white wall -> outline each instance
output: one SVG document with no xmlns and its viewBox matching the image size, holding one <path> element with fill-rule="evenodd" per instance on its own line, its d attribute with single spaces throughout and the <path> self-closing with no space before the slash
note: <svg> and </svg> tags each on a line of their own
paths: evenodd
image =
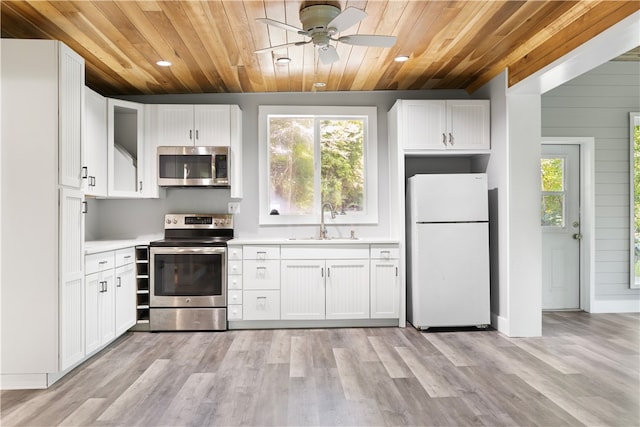
<svg viewBox="0 0 640 427">
<path fill-rule="evenodd" d="M 491 99 L 491 138 L 492 152 L 486 170 L 488 177 L 490 221 L 491 299 L 492 325 L 499 330 L 508 334 L 508 302 L 509 288 L 508 271 L 509 253 L 508 249 L 509 212 L 506 195 L 509 187 L 509 176 L 506 93 L 507 85 L 507 75 L 506 70 L 475 93 L 474 98 Z"/>
<path fill-rule="evenodd" d="M 587 136 L 595 138 L 595 276 L 594 291 L 595 299 L 592 303 L 591 311 L 637 311 L 639 307 L 640 289 L 629 289 L 630 274 L 629 269 L 630 259 L 629 180 L 629 112 L 640 111 L 640 62 L 608 62 L 542 95 L 542 135 L 546 137 L 579 137 Z"/>
<path fill-rule="evenodd" d="M 387 112 L 397 99 L 463 99 L 469 96 L 463 91 L 388 91 L 340 93 L 336 92 L 306 93 L 209 94 L 183 95 L 131 96 L 127 100 L 145 103 L 189 103 L 238 104 L 242 110 L 243 142 L 243 173 L 244 195 L 240 207 L 240 213 L 235 216 L 235 232 L 238 237 L 276 237 L 309 236 L 317 233 L 317 226 L 259 226 L 258 221 L 258 105 L 333 105 L 378 106 L 378 176 L 379 198 L 379 225 L 332 227 L 332 233 L 347 235 L 352 227 L 360 237 L 390 237 L 390 210 L 394 207 L 385 202 L 389 199 L 389 171 L 387 129 Z M 226 212 L 227 204 L 230 199 L 228 189 L 168 189 L 165 200 L 90 200 L 86 234 L 88 239 L 109 238 L 127 238 L 158 233 L 162 233 L 162 221 L 165 213 Z"/>
</svg>

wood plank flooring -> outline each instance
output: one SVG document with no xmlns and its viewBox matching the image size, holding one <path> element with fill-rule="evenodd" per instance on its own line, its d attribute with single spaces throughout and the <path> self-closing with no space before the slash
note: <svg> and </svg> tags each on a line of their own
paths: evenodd
<svg viewBox="0 0 640 427">
<path fill-rule="evenodd" d="M 543 313 L 543 338 L 508 338 L 494 330 L 432 331 L 422 333 L 412 328 L 367 328 L 231 331 L 216 333 L 128 333 L 47 390 L 2 391 L 0 421 L 3 426 L 238 426 L 405 426 L 457 426 L 476 425 L 499 426 L 640 426 L 640 314 L 592 314 L 577 312 Z"/>
</svg>

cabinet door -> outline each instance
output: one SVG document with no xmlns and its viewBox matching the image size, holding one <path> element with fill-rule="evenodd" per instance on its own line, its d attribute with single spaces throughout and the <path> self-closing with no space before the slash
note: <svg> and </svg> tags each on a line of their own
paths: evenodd
<svg viewBox="0 0 640 427">
<path fill-rule="evenodd" d="M 230 105 L 194 105 L 194 113 L 195 145 L 200 146 L 230 146 Z"/>
<path fill-rule="evenodd" d="M 371 283 L 370 287 L 371 297 L 371 318 L 399 318 L 399 264 L 398 260 L 391 260 L 371 259 Z"/>
<path fill-rule="evenodd" d="M 194 145 L 195 138 L 194 127 L 194 110 L 193 105 L 173 105 L 168 104 L 157 106 L 156 125 L 159 146 L 187 146 Z"/>
<path fill-rule="evenodd" d="M 59 43 L 59 115 L 59 184 L 80 190 L 82 186 L 82 151 L 84 104 L 84 59 L 64 44 Z"/>
<path fill-rule="evenodd" d="M 85 355 L 84 334 L 84 292 L 83 288 L 84 276 L 84 215 L 81 210 L 84 199 L 82 191 L 63 187 L 60 191 L 60 222 L 59 226 L 60 234 L 60 317 L 60 369 L 64 370 L 82 359 Z"/>
<path fill-rule="evenodd" d="M 401 121 L 403 129 L 404 149 L 408 150 L 417 149 L 446 149 L 446 101 L 432 100 L 405 100 L 402 105 L 402 117 Z"/>
<path fill-rule="evenodd" d="M 326 262 L 326 319 L 358 319 L 369 318 L 369 260 L 361 260 L 363 259 L 351 260 L 331 260 Z"/>
<path fill-rule="evenodd" d="M 99 293 L 98 301 L 99 325 L 100 344 L 103 345 L 109 342 L 115 338 L 115 303 L 114 270 L 110 269 L 102 272 L 103 287 Z"/>
<path fill-rule="evenodd" d="M 325 262 L 321 260 L 281 260 L 281 318 L 298 320 L 305 319 L 325 319 Z"/>
<path fill-rule="evenodd" d="M 132 263 L 116 268 L 115 273 L 115 329 L 116 336 L 120 336 L 130 328 L 134 326 L 136 322 L 136 293 L 135 270 L 135 264 Z"/>
<path fill-rule="evenodd" d="M 101 340 L 99 325 L 99 299 L 101 288 L 101 272 L 86 275 L 85 282 L 85 354 L 89 355 L 101 346 L 100 338 Z"/>
<path fill-rule="evenodd" d="M 447 100 L 448 118 L 447 129 L 448 127 L 447 142 L 449 149 L 465 150 L 490 149 L 490 101 L 486 100 Z"/>
<path fill-rule="evenodd" d="M 107 104 L 107 99 L 99 94 L 85 87 L 85 115 L 86 119 L 85 136 L 85 152 L 84 156 L 85 160 L 86 171 L 85 194 L 100 197 L 106 197 L 108 193 L 107 184 Z"/>
<path fill-rule="evenodd" d="M 108 99 L 108 164 L 108 196 L 113 197 L 141 197 L 144 177 L 143 167 L 144 163 L 144 105 L 131 102 L 113 99 Z"/>
</svg>

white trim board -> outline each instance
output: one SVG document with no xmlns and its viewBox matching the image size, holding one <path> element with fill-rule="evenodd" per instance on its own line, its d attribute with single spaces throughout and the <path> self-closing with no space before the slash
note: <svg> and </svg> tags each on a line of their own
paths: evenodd
<svg viewBox="0 0 640 427">
<path fill-rule="evenodd" d="M 580 150 L 580 231 L 583 237 L 580 242 L 580 308 L 590 313 L 595 299 L 595 196 L 595 139 L 591 137 L 543 137 L 541 143 L 547 145 L 579 145 Z"/>
</svg>

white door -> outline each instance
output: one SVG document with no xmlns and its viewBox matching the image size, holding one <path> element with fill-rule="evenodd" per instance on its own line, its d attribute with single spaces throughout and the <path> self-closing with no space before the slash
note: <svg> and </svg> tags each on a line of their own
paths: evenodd
<svg viewBox="0 0 640 427">
<path fill-rule="evenodd" d="M 547 145 L 543 144 L 541 160 L 541 183 L 542 269 L 542 309 L 580 309 L 580 225 L 579 208 L 580 180 L 579 145 Z"/>
</svg>

